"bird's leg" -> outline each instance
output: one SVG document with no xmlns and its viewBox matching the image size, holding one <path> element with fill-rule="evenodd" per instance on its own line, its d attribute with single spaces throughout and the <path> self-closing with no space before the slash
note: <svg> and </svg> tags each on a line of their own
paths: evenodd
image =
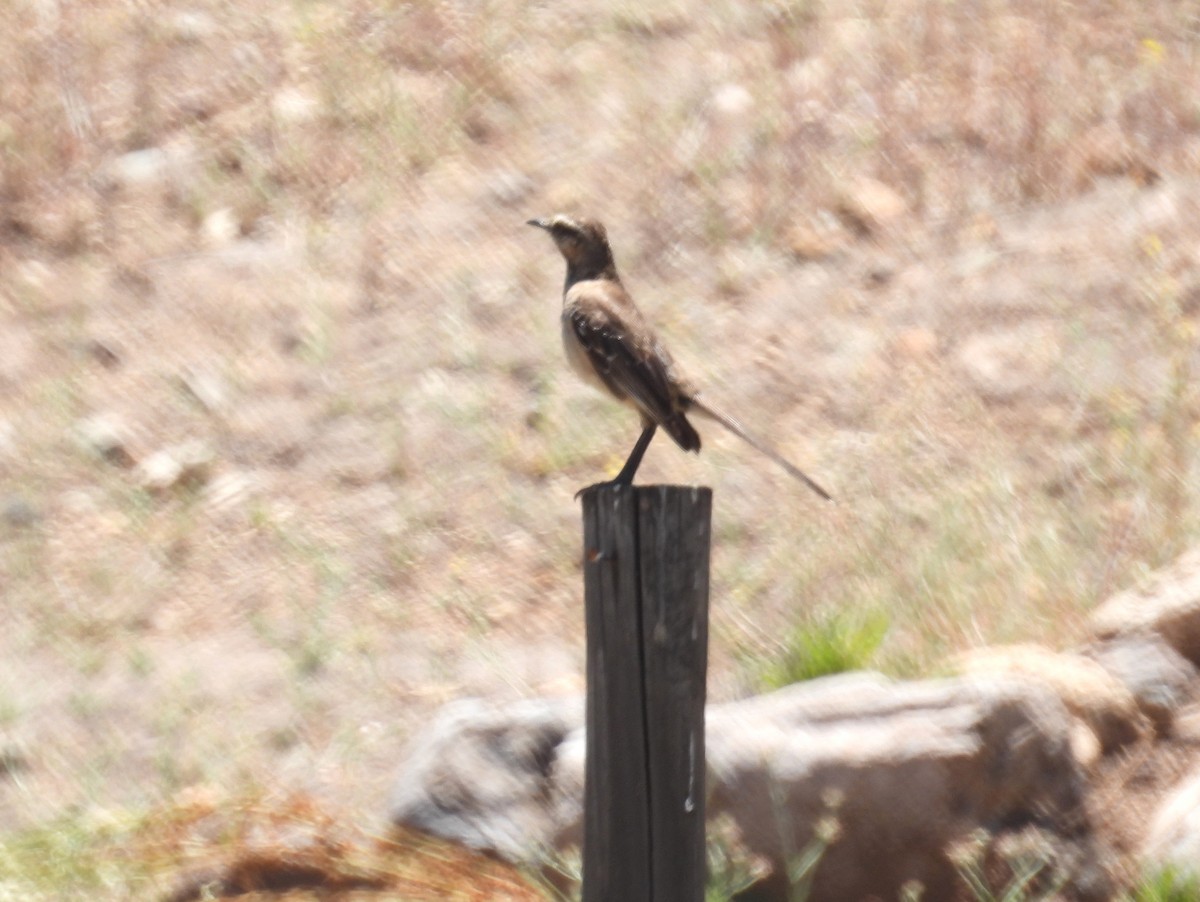
<svg viewBox="0 0 1200 902">
<path fill-rule="evenodd" d="M 625 485 L 631 485 L 645 453 L 655 434 L 658 425 L 652 422 L 645 426 L 621 471 L 612 481 L 612 484 Z"/>
<path fill-rule="evenodd" d="M 657 430 L 657 424 L 652 422 L 645 426 L 626 462 L 616 477 L 612 480 L 595 484 L 579 491 L 575 496 L 577 498 L 586 491 L 604 486 L 619 485 L 627 486 L 632 484 L 636 472 Z"/>
</svg>

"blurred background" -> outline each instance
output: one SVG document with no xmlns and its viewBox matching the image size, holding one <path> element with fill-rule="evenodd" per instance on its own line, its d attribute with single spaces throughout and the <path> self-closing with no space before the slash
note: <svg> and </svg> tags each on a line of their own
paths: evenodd
<svg viewBox="0 0 1200 902">
<path fill-rule="evenodd" d="M 742 418 L 838 496 L 828 507 L 735 439 L 710 428 L 698 458 L 661 439 L 650 449 L 641 480 L 708 484 L 715 490 L 710 694 L 724 700 L 833 670 L 870 666 L 901 677 L 939 673 L 949 656 L 979 644 L 1030 640 L 1069 646 L 1092 605 L 1174 555 L 1195 536 L 1196 319 L 1200 312 L 1200 4 L 1164 0 L 779 2 L 452 0 L 227 3 L 7 0 L 0 46 L 0 855 L 19 886 L 125 897 L 159 858 L 130 844 L 183 812 L 234 812 L 303 795 L 372 830 L 403 742 L 443 702 L 470 694 L 498 698 L 581 693 L 583 659 L 578 488 L 616 473 L 639 430 L 633 417 L 571 376 L 559 348 L 562 259 L 526 219 L 562 211 L 603 219 L 627 286 L 708 398 Z M 116 866 L 95 847 L 116 841 L 145 852 Z"/>
</svg>

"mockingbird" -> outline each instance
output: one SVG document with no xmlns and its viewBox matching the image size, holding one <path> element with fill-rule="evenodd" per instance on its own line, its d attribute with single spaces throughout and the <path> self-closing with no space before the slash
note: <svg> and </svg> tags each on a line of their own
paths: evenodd
<svg viewBox="0 0 1200 902">
<path fill-rule="evenodd" d="M 593 220 L 576 220 L 560 214 L 549 218 L 529 220 L 527 224 L 548 231 L 567 264 L 562 313 L 562 338 L 568 362 L 584 380 L 638 411 L 644 428 L 629 457 L 612 484 L 630 485 L 657 428 L 661 426 L 683 450 L 699 452 L 702 440 L 685 415 L 694 412 L 715 421 L 776 462 L 827 501 L 832 497 L 807 475 L 741 426 L 737 420 L 700 400 L 698 390 L 678 373 L 673 360 L 620 281 L 603 224 Z"/>
</svg>

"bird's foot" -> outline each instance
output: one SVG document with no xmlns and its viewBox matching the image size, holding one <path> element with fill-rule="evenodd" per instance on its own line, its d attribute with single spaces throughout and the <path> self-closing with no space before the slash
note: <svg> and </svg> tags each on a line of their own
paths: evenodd
<svg viewBox="0 0 1200 902">
<path fill-rule="evenodd" d="M 587 486 L 579 490 L 574 494 L 573 498 L 577 500 L 586 493 L 603 488 L 610 487 L 623 486 L 632 487 L 632 480 L 623 480 L 618 478 L 612 480 L 600 482 Z"/>
</svg>

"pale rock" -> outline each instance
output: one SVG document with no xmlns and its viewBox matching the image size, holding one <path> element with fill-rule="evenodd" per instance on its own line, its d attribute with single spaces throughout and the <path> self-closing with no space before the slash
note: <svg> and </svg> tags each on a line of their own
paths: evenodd
<svg viewBox="0 0 1200 902">
<path fill-rule="evenodd" d="M 161 494 L 178 487 L 191 488 L 203 485 L 209 480 L 214 457 L 212 451 L 204 442 L 190 441 L 155 452 L 143 460 L 137 468 L 137 477 L 140 487 L 153 494 Z"/>
<path fill-rule="evenodd" d="M 788 228 L 784 237 L 787 248 L 796 259 L 803 261 L 816 261 L 825 259 L 844 249 L 849 243 L 849 236 L 845 229 L 836 218 L 826 213 L 818 214 L 795 223 Z"/>
<path fill-rule="evenodd" d="M 170 36 L 175 40 L 185 43 L 198 43 L 213 37 L 217 30 L 217 23 L 211 15 L 199 10 L 178 10 L 167 17 L 164 23 Z"/>
<path fill-rule="evenodd" d="M 1157 635 L 1132 635 L 1117 637 L 1088 646 L 1083 652 L 1121 682 L 1132 694 L 1141 710 L 1150 720 L 1159 736 L 1169 735 L 1174 725 L 1176 712 L 1196 696 L 1197 668 Z"/>
<path fill-rule="evenodd" d="M 107 186 L 126 190 L 162 182 L 170 166 L 170 158 L 164 149 L 152 147 L 127 152 L 113 160 L 103 169 L 101 174 Z"/>
<path fill-rule="evenodd" d="M 1154 572 L 1138 586 L 1112 596 L 1093 611 L 1089 622 L 1093 631 L 1101 639 L 1142 634 L 1156 634 L 1194 665 L 1200 666 L 1200 548 L 1193 548 L 1166 567 Z"/>
<path fill-rule="evenodd" d="M 405 759 L 391 795 L 390 816 L 393 823 L 459 842 L 469 847 L 494 852 L 512 860 L 536 860 L 557 832 L 551 801 L 554 761 L 566 736 L 583 724 L 583 703 L 578 697 L 558 700 L 529 700 L 499 707 L 477 699 L 459 700 L 444 707 L 405 753 Z"/>
<path fill-rule="evenodd" d="M 505 207 L 514 207 L 530 196 L 534 189 L 534 183 L 529 177 L 520 171 L 512 170 L 503 170 L 492 173 L 486 180 L 486 190 L 490 199 Z"/>
<path fill-rule="evenodd" d="M 220 374 L 211 369 L 201 366 L 187 367 L 179 377 L 179 383 L 183 390 L 205 409 L 208 413 L 220 413 L 229 407 L 229 395 L 228 384 Z"/>
<path fill-rule="evenodd" d="M 748 851 L 774 869 L 756 899 L 787 899 L 787 866 L 813 837 L 815 825 L 828 816 L 839 822 L 840 838 L 825 850 L 809 898 L 812 902 L 897 896 L 905 882 L 921 881 L 927 900 L 949 899 L 958 874 L 949 856 L 954 844 L 982 828 L 1036 824 L 1090 861 L 1093 850 L 1078 834 L 1084 779 L 1072 753 L 1067 712 L 1054 694 L 1025 680 L 1005 677 L 895 683 L 875 674 L 848 674 L 792 686 L 764 696 L 707 708 L 708 814 L 730 822 Z M 581 699 L 496 706 L 473 700 L 449 705 L 411 748 L 394 786 L 392 821 L 536 867 L 552 852 L 580 844 L 585 745 Z"/>
<path fill-rule="evenodd" d="M 127 467 L 133 466 L 136 460 L 129 447 L 130 437 L 128 429 L 119 418 L 111 414 L 99 413 L 77 421 L 73 429 L 77 444 L 84 450 L 118 466 Z"/>
<path fill-rule="evenodd" d="M 714 92 L 711 99 L 712 109 L 722 117 L 728 119 L 740 119 L 750 112 L 754 104 L 754 99 L 750 91 L 740 84 L 730 83 L 719 86 Z"/>
<path fill-rule="evenodd" d="M 1061 362 L 1062 353 L 1056 327 L 1048 322 L 1028 322 L 1011 327 L 968 337 L 960 346 L 957 356 L 959 366 L 981 396 L 988 400 L 1004 402 L 1022 396 L 1046 391 L 1048 378 Z"/>
<path fill-rule="evenodd" d="M 39 513 L 28 500 L 21 495 L 13 494 L 0 499 L 0 519 L 9 526 L 15 529 L 24 529 L 35 525 L 40 518 Z"/>
<path fill-rule="evenodd" d="M 291 125 L 308 123 L 314 120 L 319 116 L 321 108 L 319 100 L 312 93 L 296 87 L 286 87 L 279 90 L 272 99 L 272 111 L 281 123 Z"/>
<path fill-rule="evenodd" d="M 1102 752 L 1107 753 L 1142 738 L 1149 730 L 1149 721 L 1141 712 L 1131 691 L 1097 662 L 1081 655 L 1055 651 L 1038 645 L 1026 644 L 978 648 L 960 655 L 955 661 L 958 672 L 979 676 L 1007 676 L 1023 678 L 1053 691 L 1072 715 L 1094 732 Z M 1076 737 L 1076 746 L 1084 755 L 1083 764 L 1091 757 L 1084 737 Z"/>
<path fill-rule="evenodd" d="M 263 480 L 254 473 L 235 471 L 215 475 L 205 488 L 205 496 L 207 503 L 215 509 L 234 508 L 260 493 L 263 487 Z"/>
<path fill-rule="evenodd" d="M 239 237 L 240 231 L 240 224 L 236 214 L 230 207 L 221 207 L 206 215 L 201 224 L 201 232 L 206 245 L 211 248 L 219 248 L 231 243 Z"/>
<path fill-rule="evenodd" d="M 1194 768 L 1190 775 L 1180 782 L 1160 804 L 1151 821 L 1142 852 L 1143 868 L 1149 875 L 1170 868 L 1182 879 L 1200 881 L 1200 770 Z"/>
<path fill-rule="evenodd" d="M 879 232 L 894 223 L 907 212 L 907 204 L 901 195 L 886 184 L 870 178 L 859 178 L 844 186 L 839 193 L 838 209 L 844 218 L 855 228 L 864 233 L 871 234 Z"/>
</svg>

